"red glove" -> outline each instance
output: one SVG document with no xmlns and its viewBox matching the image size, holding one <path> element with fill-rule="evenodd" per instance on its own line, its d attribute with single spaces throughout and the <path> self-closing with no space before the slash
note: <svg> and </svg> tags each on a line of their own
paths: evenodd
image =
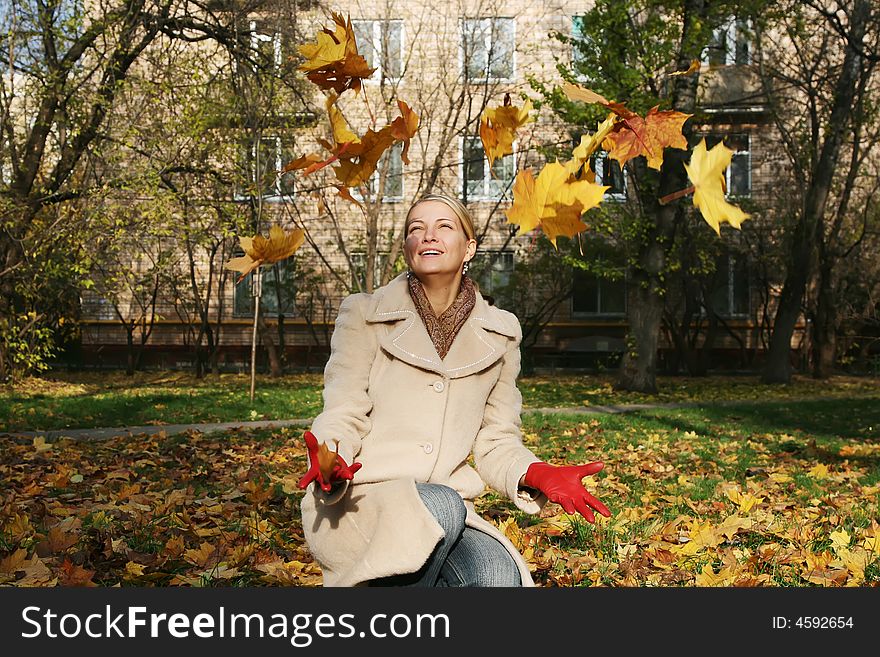
<svg viewBox="0 0 880 657">
<path fill-rule="evenodd" d="M 577 466 L 554 466 L 540 461 L 530 465 L 522 481 L 525 486 L 542 491 L 550 501 L 560 504 L 567 513 L 572 513 L 576 510 L 590 522 L 595 523 L 595 516 L 590 507 L 606 517 L 610 517 L 610 512 L 604 504 L 586 490 L 581 481 L 585 477 L 599 472 L 605 465 L 600 461 Z"/>
<path fill-rule="evenodd" d="M 353 462 L 351 466 L 347 465 L 343 458 L 337 453 L 336 462 L 332 471 L 329 481 L 325 481 L 320 469 L 318 456 L 320 447 L 317 439 L 311 431 L 307 430 L 304 434 L 304 438 L 308 450 L 310 467 L 298 483 L 299 488 L 304 489 L 313 481 L 317 481 L 323 491 L 328 492 L 332 489 L 333 485 L 345 480 L 351 480 L 356 472 L 361 468 L 361 463 Z"/>
</svg>

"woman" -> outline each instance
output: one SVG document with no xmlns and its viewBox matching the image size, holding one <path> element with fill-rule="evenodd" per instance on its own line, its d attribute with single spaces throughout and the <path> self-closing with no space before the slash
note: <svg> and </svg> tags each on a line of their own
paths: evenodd
<svg viewBox="0 0 880 657">
<path fill-rule="evenodd" d="M 538 513 L 548 498 L 594 522 L 593 509 L 608 517 L 608 509 L 584 489 L 581 479 L 602 469 L 602 463 L 558 467 L 543 463 L 522 444 L 520 426 L 521 396 L 516 386 L 520 363 L 521 327 L 513 314 L 488 305 L 465 272 L 477 248 L 473 222 L 466 208 L 455 198 L 431 194 L 414 203 L 406 218 L 404 254 L 409 271 L 370 294 L 353 294 L 342 302 L 331 341 L 331 353 L 324 374 L 324 408 L 306 435 L 311 467 L 299 483 L 302 489 L 314 483 L 302 499 L 303 530 L 309 547 L 324 571 L 324 586 L 385 585 L 442 586 L 534 586 L 527 565 L 513 543 L 474 511 L 473 501 L 488 485 L 509 497 L 523 512 Z M 332 450 L 338 440 L 336 467 L 327 482 L 318 468 L 319 440 Z"/>
</svg>

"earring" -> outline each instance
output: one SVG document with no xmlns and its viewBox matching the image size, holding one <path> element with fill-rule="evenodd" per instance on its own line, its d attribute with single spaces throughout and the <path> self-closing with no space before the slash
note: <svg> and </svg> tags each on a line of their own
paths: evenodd
<svg viewBox="0 0 880 657">
<path fill-rule="evenodd" d="M 469 262 L 471 261 L 467 261 L 463 264 L 462 273 L 463 274 L 467 274 L 469 267 Z"/>
<path fill-rule="evenodd" d="M 409 280 L 411 280 L 413 273 L 410 269 L 407 269 L 406 274 L 406 278 Z"/>
</svg>

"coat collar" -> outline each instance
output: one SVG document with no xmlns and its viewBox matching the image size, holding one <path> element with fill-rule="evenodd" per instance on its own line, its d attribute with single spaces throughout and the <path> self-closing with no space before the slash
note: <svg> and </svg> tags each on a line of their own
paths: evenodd
<svg viewBox="0 0 880 657">
<path fill-rule="evenodd" d="M 511 317 L 488 304 L 478 291 L 473 310 L 457 335 L 445 359 L 441 360 L 411 298 L 405 272 L 373 293 L 373 299 L 364 317 L 368 323 L 397 323 L 380 338 L 380 344 L 385 351 L 410 364 L 452 378 L 458 378 L 483 370 L 497 361 L 506 351 L 509 339 L 515 339 L 517 332 Z"/>
</svg>

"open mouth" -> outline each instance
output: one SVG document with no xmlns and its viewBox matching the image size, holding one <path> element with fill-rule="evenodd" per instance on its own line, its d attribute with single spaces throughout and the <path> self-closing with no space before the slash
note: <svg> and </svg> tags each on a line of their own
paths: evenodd
<svg viewBox="0 0 880 657">
<path fill-rule="evenodd" d="M 418 255 L 425 257 L 436 256 L 442 255 L 442 252 L 438 250 L 427 250 L 422 252 Z"/>
</svg>

